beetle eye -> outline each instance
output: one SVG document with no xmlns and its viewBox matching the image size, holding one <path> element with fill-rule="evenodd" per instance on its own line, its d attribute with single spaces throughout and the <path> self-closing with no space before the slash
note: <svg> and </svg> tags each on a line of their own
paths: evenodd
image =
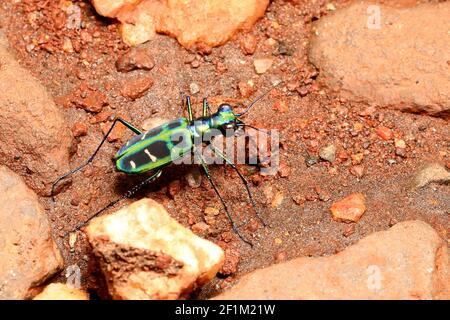
<svg viewBox="0 0 450 320">
<path fill-rule="evenodd" d="M 220 111 L 218 112 L 224 112 L 231 111 L 232 109 L 230 105 L 228 104 L 223 104 L 221 105 L 220 105 L 218 110 Z"/>
</svg>

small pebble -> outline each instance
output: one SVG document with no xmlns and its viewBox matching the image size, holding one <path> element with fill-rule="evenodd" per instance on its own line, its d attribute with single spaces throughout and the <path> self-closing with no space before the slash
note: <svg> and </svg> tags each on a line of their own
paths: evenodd
<svg viewBox="0 0 450 320">
<path fill-rule="evenodd" d="M 255 70 L 257 74 L 262 74 L 268 71 L 271 67 L 273 63 L 273 60 L 269 58 L 265 58 L 261 59 L 258 59 L 254 60 L 254 64 Z"/>
<path fill-rule="evenodd" d="M 323 160 L 327 161 L 331 163 L 334 162 L 334 161 L 336 157 L 336 150 L 337 150 L 335 145 L 331 144 L 332 145 L 329 145 L 320 149 L 319 152 L 319 157 Z"/>
<path fill-rule="evenodd" d="M 362 178 L 364 174 L 364 167 L 361 165 L 355 165 L 350 168 L 350 173 L 358 178 Z"/>
<path fill-rule="evenodd" d="M 365 201 L 365 196 L 360 193 L 354 193 L 337 202 L 333 203 L 330 209 L 332 216 L 333 220 L 347 223 L 352 222 L 358 222 L 366 210 Z"/>
<path fill-rule="evenodd" d="M 69 239 L 69 246 L 72 253 L 74 250 L 74 246 L 76 242 L 77 238 L 77 234 L 76 232 L 72 232 L 71 234 L 70 232 Z"/>
<path fill-rule="evenodd" d="M 395 153 L 398 157 L 399 156 L 403 158 L 406 158 L 406 150 L 403 148 L 396 148 Z"/>
<path fill-rule="evenodd" d="M 287 255 L 286 251 L 283 251 L 276 253 L 275 257 L 275 261 L 278 262 L 282 262 L 286 260 L 287 259 Z"/>
<path fill-rule="evenodd" d="M 144 77 L 139 77 L 132 79 L 130 79 L 123 83 L 121 92 L 122 96 L 131 100 L 135 100 L 145 95 L 152 86 L 154 82 L 150 76 L 142 76 Z"/>
<path fill-rule="evenodd" d="M 318 160 L 318 158 L 313 156 L 308 157 L 305 161 L 307 166 L 310 167 L 316 164 L 317 164 Z"/>
<path fill-rule="evenodd" d="M 406 148 L 406 144 L 404 140 L 395 138 L 394 140 L 394 144 L 396 148 L 400 148 L 402 149 Z"/>
<path fill-rule="evenodd" d="M 397 163 L 398 162 L 394 159 L 391 158 L 386 160 L 389 165 L 393 165 Z"/>
<path fill-rule="evenodd" d="M 274 241 L 275 244 L 280 245 L 283 243 L 283 240 L 279 238 L 275 238 Z"/>
<path fill-rule="evenodd" d="M 193 167 L 186 175 L 186 180 L 190 188 L 199 188 L 201 185 L 202 180 L 202 176 L 200 171 L 197 167 Z"/>
<path fill-rule="evenodd" d="M 87 133 L 87 128 L 86 124 L 85 124 L 81 122 L 76 122 L 72 128 L 72 133 L 74 137 L 76 137 L 85 136 Z"/>
<path fill-rule="evenodd" d="M 172 180 L 169 185 L 167 190 L 168 194 L 171 199 L 175 199 L 173 198 L 178 194 L 181 189 L 181 184 L 180 180 Z"/>
<path fill-rule="evenodd" d="M 189 85 L 190 93 L 193 95 L 199 92 L 200 90 L 200 89 L 199 85 L 193 82 Z"/>
<path fill-rule="evenodd" d="M 116 62 L 116 67 L 118 71 L 123 72 L 128 72 L 136 69 L 151 70 L 155 65 L 154 59 L 147 48 L 143 46 L 139 46 L 137 47 L 133 47 L 127 52 L 118 58 Z"/>
<path fill-rule="evenodd" d="M 376 132 L 379 137 L 386 141 L 392 139 L 393 135 L 392 130 L 388 128 L 383 126 L 381 126 L 377 128 Z"/>
<path fill-rule="evenodd" d="M 272 200 L 271 204 L 272 208 L 276 208 L 280 206 L 284 199 L 284 195 L 282 191 L 278 191 L 275 195 L 273 199 Z"/>
<path fill-rule="evenodd" d="M 241 49 L 245 55 L 252 55 L 256 51 L 257 45 L 257 39 L 254 35 L 250 34 L 247 34 L 241 39 L 240 44 Z"/>
<path fill-rule="evenodd" d="M 253 86 L 254 86 L 253 82 L 252 81 L 244 82 L 246 81 L 241 81 L 240 83 L 239 81 L 238 87 L 240 95 L 244 98 L 248 98 L 253 94 L 254 90 Z"/>
<path fill-rule="evenodd" d="M 204 222 L 200 222 L 195 224 L 191 227 L 191 229 L 192 231 L 197 234 L 201 236 L 205 236 L 207 235 L 210 228 L 208 224 Z"/>
<path fill-rule="evenodd" d="M 210 216 L 217 216 L 219 213 L 220 212 L 219 209 L 212 207 L 206 207 L 204 211 L 205 215 Z"/>
</svg>

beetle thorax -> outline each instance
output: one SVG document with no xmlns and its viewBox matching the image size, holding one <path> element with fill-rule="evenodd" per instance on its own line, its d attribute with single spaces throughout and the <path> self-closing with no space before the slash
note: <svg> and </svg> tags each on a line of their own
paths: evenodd
<svg viewBox="0 0 450 320">
<path fill-rule="evenodd" d="M 228 125 L 233 127 L 236 119 L 235 115 L 231 112 L 218 112 L 208 117 L 204 117 L 198 118 L 194 120 L 191 126 L 191 130 L 195 136 L 201 136 L 209 133 L 214 129 L 222 131 Z"/>
</svg>

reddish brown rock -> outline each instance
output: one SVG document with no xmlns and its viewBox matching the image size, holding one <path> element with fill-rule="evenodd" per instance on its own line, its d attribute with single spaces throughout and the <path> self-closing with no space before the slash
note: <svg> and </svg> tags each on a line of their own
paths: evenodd
<svg viewBox="0 0 450 320">
<path fill-rule="evenodd" d="M 320 19 L 314 29 L 314 37 L 309 55 L 311 62 L 320 69 L 320 78 L 333 89 L 340 90 L 343 97 L 364 101 L 405 111 L 426 113 L 437 116 L 450 117 L 450 84 L 449 67 L 447 63 L 450 59 L 448 32 L 450 28 L 450 2 L 427 4 L 400 9 L 382 5 L 369 7 L 369 3 L 358 2 Z"/>
<path fill-rule="evenodd" d="M 24 299 L 29 297 L 33 288 L 39 285 L 62 267 L 63 263 L 60 253 L 50 234 L 50 227 L 44 210 L 39 203 L 36 194 L 25 185 L 21 178 L 5 167 L 0 166 L 0 223 L 0 299 Z"/>
<path fill-rule="evenodd" d="M 254 91 L 254 87 L 253 82 L 249 81 L 248 82 L 242 81 L 240 83 L 239 81 L 238 87 L 240 94 L 243 98 L 248 98 L 252 95 Z"/>
<path fill-rule="evenodd" d="M 377 128 L 376 132 L 379 137 L 384 140 L 388 140 L 392 139 L 393 135 L 392 131 L 388 128 L 383 126 L 381 126 Z"/>
<path fill-rule="evenodd" d="M 242 51 L 247 55 L 251 55 L 256 51 L 257 45 L 257 39 L 254 35 L 250 34 L 246 34 L 248 35 L 243 36 L 240 42 L 240 46 Z"/>
<path fill-rule="evenodd" d="M 136 47 L 133 47 L 127 52 L 121 56 L 119 58 L 116 62 L 116 67 L 118 71 L 123 72 L 128 72 L 137 69 L 152 70 L 155 64 L 153 57 L 149 52 L 146 46 L 140 46 Z"/>
<path fill-rule="evenodd" d="M 450 281 L 449 258 L 447 244 L 442 240 L 434 229 L 422 221 L 408 221 L 397 224 L 388 230 L 374 233 L 361 240 L 356 244 L 335 255 L 324 257 L 303 257 L 252 272 L 242 277 L 236 285 L 215 299 L 326 299 L 450 299 Z"/>
<path fill-rule="evenodd" d="M 115 18 L 122 22 L 121 31 L 123 39 L 128 45 L 135 45 L 143 43 L 153 38 L 156 33 L 164 33 L 175 37 L 183 47 L 189 48 L 197 44 L 202 48 L 212 47 L 224 44 L 229 39 L 239 30 L 247 30 L 263 15 L 269 3 L 269 0 L 230 0 L 225 2 L 220 0 L 198 1 L 166 0 L 159 1 L 147 0 L 140 1 L 132 0 L 93 0 L 92 2 L 98 13 L 104 16 Z"/>
<path fill-rule="evenodd" d="M 224 254 L 221 248 L 210 242 L 200 238 L 171 218 L 161 205 L 150 199 L 143 199 L 110 215 L 95 218 L 87 227 L 86 231 L 90 243 L 104 273 L 111 296 L 115 299 L 175 299 L 188 296 L 190 292 L 203 285 L 214 277 L 223 264 Z"/>
<path fill-rule="evenodd" d="M 364 174 L 364 167 L 361 165 L 355 165 L 350 168 L 350 173 L 358 178 L 362 178 Z"/>
<path fill-rule="evenodd" d="M 239 250 L 231 247 L 225 249 L 225 260 L 223 265 L 219 273 L 226 276 L 234 274 L 237 270 L 240 258 L 240 254 Z"/>
<path fill-rule="evenodd" d="M 121 139 L 127 129 L 124 125 L 120 124 L 114 127 L 110 133 L 107 138 L 108 142 L 113 142 L 118 140 Z M 111 122 L 103 123 L 100 124 L 101 129 L 104 135 L 108 134 L 107 133 L 111 128 L 113 124 L 112 120 Z M 127 121 L 129 121 L 128 117 L 124 116 L 118 116 L 118 117 Z"/>
<path fill-rule="evenodd" d="M 140 77 L 134 78 L 128 80 L 124 82 L 121 92 L 122 96 L 123 96 L 129 99 L 134 100 L 139 98 L 145 95 L 148 90 L 150 89 L 153 84 L 153 79 L 149 76 L 144 76 Z"/>
<path fill-rule="evenodd" d="M 77 107 L 93 113 L 98 113 L 102 111 L 103 107 L 108 106 L 108 99 L 106 95 L 100 91 L 85 84 L 82 84 L 79 89 L 75 90 L 69 98 L 71 103 Z"/>
<path fill-rule="evenodd" d="M 53 283 L 46 286 L 43 291 L 34 297 L 33 300 L 89 300 L 89 295 L 85 292 L 79 289 L 73 288 L 65 284 L 61 283 Z"/>
<path fill-rule="evenodd" d="M 49 195 L 52 182 L 59 176 L 68 170 L 69 151 L 72 141 L 70 130 L 65 120 L 47 91 L 31 74 L 20 66 L 9 52 L 7 40 L 0 33 L 0 59 L 1 63 L 0 74 L 0 121 L 1 125 L 0 136 L 0 164 L 6 165 L 15 172 L 24 176 L 28 185 L 41 195 Z"/>
<path fill-rule="evenodd" d="M 76 122 L 72 128 L 72 133 L 74 137 L 76 137 L 85 136 L 87 133 L 87 128 L 86 124 L 85 124 L 81 122 Z"/>
<path fill-rule="evenodd" d="M 337 221 L 346 222 L 358 222 L 364 213 L 366 209 L 365 204 L 365 196 L 360 193 L 354 193 L 337 202 L 333 203 L 330 209 L 332 214 L 332 218 Z"/>
</svg>

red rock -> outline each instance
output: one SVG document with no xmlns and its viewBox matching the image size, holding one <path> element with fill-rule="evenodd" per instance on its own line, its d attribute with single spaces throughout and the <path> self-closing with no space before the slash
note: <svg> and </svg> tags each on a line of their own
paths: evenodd
<svg viewBox="0 0 450 320">
<path fill-rule="evenodd" d="M 225 2 L 220 0 L 209 0 L 207 5 L 201 1 L 164 0 L 160 1 L 147 0 L 141 1 L 117 0 L 93 0 L 92 2 L 99 14 L 112 18 L 116 18 L 122 22 L 121 32 L 124 42 L 130 45 L 135 45 L 143 43 L 155 37 L 156 33 L 165 33 L 177 38 L 180 44 L 187 48 L 200 45 L 212 47 L 224 44 L 239 30 L 248 30 L 258 19 L 262 17 L 269 3 L 269 0 L 230 0 Z"/>
<path fill-rule="evenodd" d="M 257 231 L 260 226 L 260 224 L 259 220 L 251 218 L 250 220 L 245 227 L 247 231 L 252 232 L 253 232 Z"/>
<path fill-rule="evenodd" d="M 225 261 L 219 273 L 227 276 L 236 273 L 238 265 L 240 258 L 240 254 L 239 250 L 230 247 L 226 249 L 225 250 Z"/>
<path fill-rule="evenodd" d="M 72 143 L 72 137 L 70 133 L 70 128 L 60 110 L 56 105 L 49 93 L 30 72 L 21 67 L 9 50 L 7 38 L 0 34 L 0 107 L 1 111 L 0 150 L 0 165 L 6 165 L 15 172 L 23 174 L 28 186 L 41 195 L 46 196 L 50 194 L 51 185 L 57 177 L 68 171 L 69 153 Z M 20 159 L 16 158 L 20 154 Z"/>
<path fill-rule="evenodd" d="M 170 182 L 168 188 L 168 194 L 172 199 L 176 196 L 175 195 L 179 193 L 181 189 L 181 184 L 180 180 L 174 180 Z"/>
<path fill-rule="evenodd" d="M 123 72 L 128 72 L 137 69 L 151 70 L 155 66 L 155 62 L 153 57 L 150 53 L 148 47 L 144 46 L 137 46 L 139 47 L 132 48 L 127 52 L 121 56 L 119 58 L 116 62 L 116 67 L 118 71 Z"/>
<path fill-rule="evenodd" d="M 333 203 L 330 209 L 334 220 L 342 222 L 358 222 L 366 210 L 365 203 L 365 196 L 360 193 L 354 193 L 341 200 L 337 202 Z"/>
<path fill-rule="evenodd" d="M 90 119 L 90 123 L 93 124 L 104 122 L 108 120 L 114 120 L 113 117 L 113 112 L 109 110 L 106 110 L 102 111 L 97 114 Z"/>
<path fill-rule="evenodd" d="M 376 132 L 378 136 L 384 140 L 388 140 L 392 139 L 393 135 L 392 130 L 388 128 L 383 126 L 381 126 L 377 128 Z"/>
<path fill-rule="evenodd" d="M 122 96 L 123 96 L 129 99 L 134 100 L 139 98 L 145 95 L 148 90 L 150 89 L 153 84 L 153 80 L 150 76 L 146 76 L 144 77 L 140 77 L 132 79 L 129 80 L 124 83 L 121 92 Z"/>
<path fill-rule="evenodd" d="M 278 252 L 275 256 L 275 261 L 278 262 L 282 262 L 286 260 L 287 259 L 287 255 L 286 251 L 282 251 Z"/>
<path fill-rule="evenodd" d="M 94 218 L 85 229 L 95 256 L 105 277 L 109 292 L 113 299 L 131 299 L 135 300 L 162 299 L 176 299 L 188 296 L 190 292 L 203 285 L 213 278 L 222 266 L 224 259 L 224 254 L 221 248 L 210 242 L 200 238 L 171 218 L 164 208 L 156 202 L 150 199 L 142 199 L 114 213 Z"/>
<path fill-rule="evenodd" d="M 72 128 L 72 133 L 74 137 L 76 137 L 85 136 L 87 133 L 87 127 L 84 123 L 80 122 L 76 122 Z"/>
<path fill-rule="evenodd" d="M 291 167 L 285 163 L 283 162 L 282 162 L 279 167 L 278 174 L 279 172 L 280 177 L 286 178 L 287 177 L 291 174 Z"/>
<path fill-rule="evenodd" d="M 63 265 L 63 260 L 56 244 L 52 238 L 49 224 L 45 210 L 41 205 L 36 194 L 26 186 L 22 179 L 13 172 L 5 167 L 0 166 L 0 220 L 1 239 L 0 244 L 0 300 L 29 298 L 33 289 L 58 271 Z"/>
<path fill-rule="evenodd" d="M 95 90 L 84 84 L 82 84 L 79 89 L 75 91 L 71 100 L 73 104 L 74 104 L 78 107 L 90 112 L 96 113 L 101 112 L 104 106 L 108 105 L 108 100 L 105 94 L 97 90 Z"/>
<path fill-rule="evenodd" d="M 254 35 L 250 34 L 246 34 L 248 35 L 243 36 L 240 42 L 240 47 L 244 54 L 248 55 L 252 55 L 256 51 L 257 45 L 257 39 Z"/>
<path fill-rule="evenodd" d="M 426 113 L 437 116 L 448 117 L 450 113 L 450 78 L 448 74 L 447 55 L 435 55 L 436 52 L 448 52 L 448 37 L 450 9 L 450 2 L 432 3 L 399 9 L 388 5 L 376 4 L 382 16 L 378 16 L 377 11 L 369 12 L 367 3 L 357 2 L 322 18 L 315 24 L 309 54 L 310 61 L 320 70 L 319 80 L 325 83 L 334 90 L 339 90 L 345 98 L 412 112 Z M 352 35 L 352 40 L 348 42 L 348 35 Z M 402 47 L 398 48 L 400 42 Z"/>
<path fill-rule="evenodd" d="M 108 136 L 107 139 L 109 142 L 113 142 L 119 140 L 123 135 L 125 133 L 126 127 L 120 124 L 114 127 L 112 131 Z M 110 129 L 113 123 L 111 122 L 107 122 L 109 123 L 101 123 L 100 126 L 102 131 L 105 136 L 107 133 Z"/>
<path fill-rule="evenodd" d="M 351 175 L 352 174 L 358 178 L 362 178 L 364 174 L 364 167 L 361 165 L 355 165 L 350 168 Z"/>
<path fill-rule="evenodd" d="M 305 196 L 300 194 L 297 194 L 293 196 L 293 201 L 298 205 L 303 205 L 306 201 L 307 200 Z"/>
<path fill-rule="evenodd" d="M 225 63 L 224 63 L 220 61 L 219 60 L 216 64 L 216 65 L 215 69 L 218 75 L 221 75 L 225 73 L 228 69 Z"/>
<path fill-rule="evenodd" d="M 253 93 L 254 92 L 253 83 L 251 85 L 249 82 L 241 81 L 240 83 L 239 81 L 238 87 L 240 94 L 243 98 L 249 98 Z"/>
<path fill-rule="evenodd" d="M 342 160 L 347 160 L 348 158 L 348 153 L 344 150 L 340 150 L 338 153 L 338 158 Z"/>
<path fill-rule="evenodd" d="M 335 255 L 323 257 L 302 257 L 251 272 L 239 279 L 237 284 L 213 299 L 239 300 L 258 299 L 270 300 L 287 299 L 303 300 L 308 299 L 357 299 L 368 300 L 389 299 L 399 300 L 420 299 L 439 299 L 446 300 L 450 299 L 450 277 L 448 248 L 446 243 L 431 226 L 421 221 L 406 221 L 395 225 L 387 231 L 382 231 L 371 234 L 358 242 Z"/>
</svg>

